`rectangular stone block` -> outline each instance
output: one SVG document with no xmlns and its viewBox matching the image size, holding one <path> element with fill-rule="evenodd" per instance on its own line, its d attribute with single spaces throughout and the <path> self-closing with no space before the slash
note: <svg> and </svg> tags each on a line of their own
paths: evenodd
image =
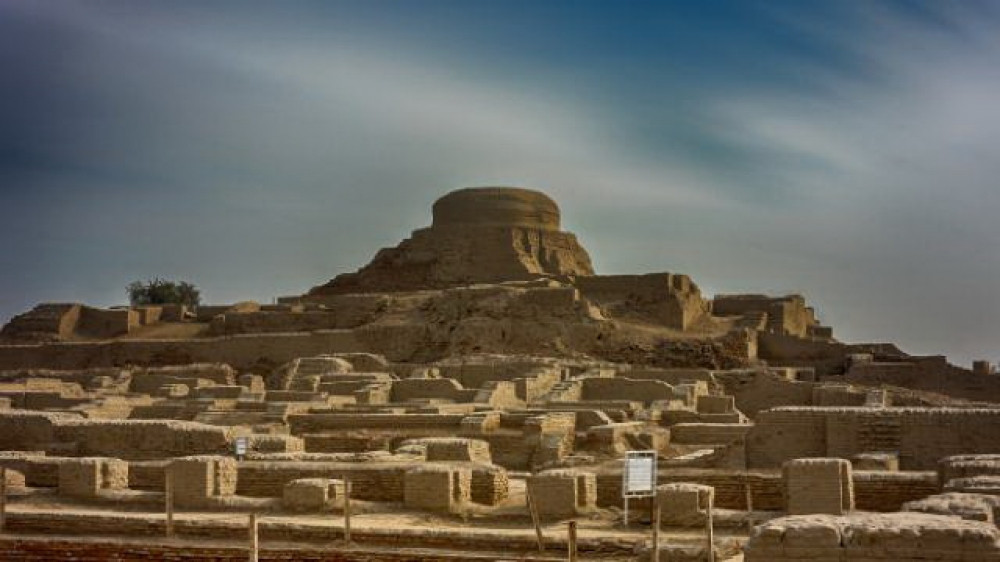
<svg viewBox="0 0 1000 562">
<path fill-rule="evenodd" d="M 237 465 L 235 460 L 229 457 L 204 455 L 179 458 L 170 462 L 167 469 L 172 476 L 174 489 L 174 501 L 177 506 L 196 506 L 204 504 L 208 498 L 230 496 L 235 493 L 237 482 Z"/>
<path fill-rule="evenodd" d="M 714 489 L 710 486 L 691 483 L 672 483 L 657 486 L 656 499 L 661 511 L 661 524 L 667 526 L 685 526 L 700 525 L 704 523 L 708 511 L 714 503 Z"/>
<path fill-rule="evenodd" d="M 407 470 L 404 477 L 404 504 L 408 507 L 412 508 L 451 513 L 456 512 L 471 500 L 471 474 L 468 468 L 451 467 L 440 465 L 428 465 Z"/>
<path fill-rule="evenodd" d="M 328 508 L 334 498 L 343 498 L 343 481 L 324 478 L 306 478 L 294 480 L 286 484 L 283 489 L 283 507 L 293 511 L 322 511 Z"/>
<path fill-rule="evenodd" d="M 596 476 L 592 473 L 569 470 L 550 470 L 530 476 L 527 481 L 527 488 L 539 516 L 544 519 L 562 519 L 574 517 L 595 506 L 597 493 Z"/>
<path fill-rule="evenodd" d="M 128 487 L 128 463 L 122 460 L 109 458 L 95 457 L 85 457 L 83 458 L 66 459 L 58 466 L 58 488 L 61 495 L 80 497 L 95 497 L 104 489 L 124 489 Z"/>
<path fill-rule="evenodd" d="M 854 509 L 854 498 L 851 465 L 846 459 L 826 458 L 806 458 L 790 460 L 783 465 L 783 476 L 785 487 L 786 510 L 789 515 L 821 514 L 840 515 L 846 514 Z"/>
</svg>

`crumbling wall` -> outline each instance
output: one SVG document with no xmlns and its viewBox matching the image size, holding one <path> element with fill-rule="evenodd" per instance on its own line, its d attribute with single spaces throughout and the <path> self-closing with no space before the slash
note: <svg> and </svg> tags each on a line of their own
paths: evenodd
<svg viewBox="0 0 1000 562">
<path fill-rule="evenodd" d="M 853 514 L 848 516 L 817 515 L 784 517 L 769 521 L 755 528 L 744 550 L 747 562 L 772 562 L 812 560 L 831 560 L 867 562 L 882 560 L 889 561 L 918 561 L 928 560 L 955 562 L 974 560 L 986 562 L 1000 560 L 1000 534 L 995 525 L 964 520 L 948 516 L 912 513 L 895 513 L 891 514 Z"/>
<path fill-rule="evenodd" d="M 282 497 L 284 485 L 294 480 L 305 478 L 336 478 L 349 477 L 352 482 L 352 498 L 368 501 L 395 502 L 403 502 L 405 472 L 416 465 L 415 463 L 391 462 L 377 462 L 355 463 L 348 462 L 268 461 L 244 461 L 239 463 L 236 494 L 257 497 Z"/>
<path fill-rule="evenodd" d="M 935 470 L 939 459 L 951 455 L 985 453 L 1000 449 L 1000 410 L 947 408 L 824 408 L 784 407 L 758 413 L 754 427 L 747 436 L 747 463 L 749 467 L 775 467 L 792 458 L 827 456 L 849 458 L 859 453 L 874 451 L 899 451 L 899 465 L 902 470 Z"/>
<path fill-rule="evenodd" d="M 854 510 L 854 495 L 851 465 L 847 460 L 832 458 L 803 458 L 787 461 L 783 466 L 783 478 L 785 486 L 786 512 L 790 515 L 818 514 L 842 515 Z"/>
<path fill-rule="evenodd" d="M 104 342 L 82 342 L 0 346 L 0 369 L 48 368 L 64 370 L 97 367 L 124 367 L 132 365 L 184 365 L 194 363 L 226 363 L 242 371 L 251 371 L 263 374 L 293 359 L 333 352 L 357 352 L 368 351 L 351 330 L 330 330 L 302 333 L 260 334 L 178 340 L 116 340 Z"/>
<path fill-rule="evenodd" d="M 614 316 L 640 316 L 677 330 L 688 330 L 708 315 L 708 305 L 702 298 L 699 288 L 688 276 L 668 273 L 654 273 L 642 275 L 582 276 L 574 279 L 574 283 L 585 298 L 594 302 Z"/>
<path fill-rule="evenodd" d="M 638 401 L 648 404 L 657 400 L 671 400 L 674 396 L 674 387 L 664 382 L 653 380 L 640 380 L 621 377 L 611 378 L 594 377 L 583 379 L 583 400 L 621 400 Z"/>
</svg>

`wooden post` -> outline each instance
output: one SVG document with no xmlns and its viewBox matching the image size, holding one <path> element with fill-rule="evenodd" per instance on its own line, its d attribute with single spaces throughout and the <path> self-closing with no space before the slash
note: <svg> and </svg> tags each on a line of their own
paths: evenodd
<svg viewBox="0 0 1000 562">
<path fill-rule="evenodd" d="M 526 498 L 528 510 L 532 520 L 536 535 L 536 539 L 539 552 L 544 552 L 544 540 L 542 530 L 540 524 L 540 519 L 534 502 L 531 495 L 530 490 L 526 490 Z"/>
<path fill-rule="evenodd" d="M 653 528 L 652 547 L 651 562 L 660 562 L 660 539 L 661 517 L 661 509 L 660 504 L 654 496 L 653 501 Z"/>
<path fill-rule="evenodd" d="M 168 465 L 165 469 L 165 484 L 164 493 L 166 517 L 166 528 L 165 532 L 167 537 L 172 537 L 174 534 L 174 506 L 173 477 Z"/>
<path fill-rule="evenodd" d="M 258 562 L 258 552 L 259 548 L 258 537 L 258 529 L 257 514 L 252 512 L 249 516 L 248 526 L 249 552 L 249 562 Z"/>
<path fill-rule="evenodd" d="M 714 551 L 714 540 L 713 517 L 714 490 L 709 496 L 707 511 L 706 524 L 707 542 L 706 546 L 707 550 L 706 562 L 715 562 Z"/>
<path fill-rule="evenodd" d="M 748 530 L 752 530 L 754 526 L 753 513 L 753 501 L 752 490 L 749 478 L 746 478 L 746 488 L 745 492 L 746 496 L 747 516 L 747 522 Z"/>
<path fill-rule="evenodd" d="M 344 479 L 344 538 L 345 542 L 351 542 L 351 482 L 350 477 L 345 476 Z"/>
<path fill-rule="evenodd" d="M 577 523 L 574 519 L 568 522 L 568 558 L 569 562 L 577 562 Z"/>
<path fill-rule="evenodd" d="M 4 467 L 0 467 L 0 533 L 5 532 L 6 528 L 7 479 L 7 469 Z"/>
</svg>

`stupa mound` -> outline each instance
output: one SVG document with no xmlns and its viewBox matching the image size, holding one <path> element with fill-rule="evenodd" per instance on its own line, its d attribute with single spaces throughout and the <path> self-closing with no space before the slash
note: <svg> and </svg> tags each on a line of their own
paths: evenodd
<svg viewBox="0 0 1000 562">
<path fill-rule="evenodd" d="M 413 232 L 412 236 L 395 247 L 381 250 L 369 264 L 357 272 L 339 275 L 331 281 L 310 291 L 310 295 L 317 296 L 352 293 L 391 292 L 443 288 L 474 284 L 593 274 L 590 257 L 573 234 L 560 230 L 560 212 L 556 203 L 542 192 L 522 188 L 486 187 L 460 189 L 442 197 L 434 203 L 432 226 Z"/>
</svg>

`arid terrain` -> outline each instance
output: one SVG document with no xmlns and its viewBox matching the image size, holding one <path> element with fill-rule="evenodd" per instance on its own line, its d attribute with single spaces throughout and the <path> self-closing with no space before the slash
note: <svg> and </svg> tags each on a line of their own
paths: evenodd
<svg viewBox="0 0 1000 562">
<path fill-rule="evenodd" d="M 964 370 L 941 356 L 912 356 L 887 342 L 843 343 L 802 295 L 703 295 L 692 275 L 663 272 L 601 276 L 575 235 L 562 229 L 558 204 L 538 190 L 490 187 L 455 190 L 433 203 L 433 222 L 394 247 L 379 250 L 368 265 L 271 304 L 250 302 L 98 308 L 82 303 L 43 303 L 11 319 L 0 332 L 0 465 L 4 470 L 0 558 L 12 560 L 456 560 L 865 561 L 1000 561 L 1000 379 L 987 361 Z M 640 450 L 656 459 L 649 490 L 625 472 L 627 454 Z"/>
</svg>

